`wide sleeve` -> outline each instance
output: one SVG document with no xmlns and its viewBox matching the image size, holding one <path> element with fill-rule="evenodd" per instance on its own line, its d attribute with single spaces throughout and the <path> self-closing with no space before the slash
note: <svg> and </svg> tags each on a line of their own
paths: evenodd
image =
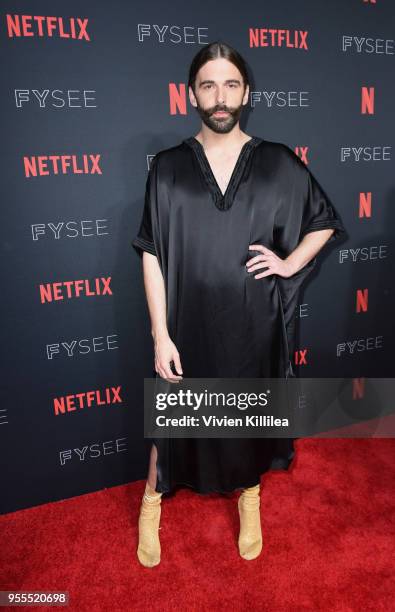
<svg viewBox="0 0 395 612">
<path fill-rule="evenodd" d="M 335 207 L 328 196 L 311 171 L 299 157 L 290 149 L 284 148 L 286 155 L 283 159 L 283 171 L 281 177 L 281 183 L 278 188 L 280 195 L 278 199 L 274 218 L 273 237 L 274 249 L 280 257 L 286 258 L 298 245 L 307 233 L 325 229 L 335 229 L 333 233 L 327 242 L 332 242 L 345 232 L 341 219 Z"/>
<path fill-rule="evenodd" d="M 150 165 L 145 187 L 145 195 L 143 211 L 139 229 L 137 234 L 131 243 L 141 258 L 143 251 L 146 251 L 153 255 L 157 255 L 153 235 L 153 212 L 155 204 L 156 190 L 156 184 L 157 164 L 156 157 L 154 157 Z"/>
<path fill-rule="evenodd" d="M 325 229 L 333 229 L 335 230 L 327 242 L 332 242 L 346 232 L 338 213 L 333 204 L 324 190 L 312 173 L 306 166 L 304 166 L 303 185 L 303 203 L 301 211 L 301 226 L 298 243 L 300 242 L 307 233 Z"/>
<path fill-rule="evenodd" d="M 293 151 L 287 150 L 289 159 L 292 163 L 292 168 L 287 164 L 289 189 L 286 188 L 276 211 L 274 227 L 274 250 L 280 257 L 285 258 L 296 248 L 306 234 L 315 231 L 326 229 L 335 229 L 333 233 L 327 242 L 332 242 L 346 232 L 339 215 L 330 199 L 311 171 Z M 297 306 L 298 292 L 305 280 L 313 270 L 317 262 L 317 255 L 303 267 L 289 278 L 277 276 L 277 284 L 281 294 L 286 326 L 292 324 L 294 311 Z M 292 333 L 290 332 L 289 344 L 291 345 Z"/>
</svg>

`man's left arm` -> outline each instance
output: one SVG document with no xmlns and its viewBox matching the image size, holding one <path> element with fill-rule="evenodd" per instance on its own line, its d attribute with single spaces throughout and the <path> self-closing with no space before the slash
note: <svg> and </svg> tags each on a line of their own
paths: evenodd
<svg viewBox="0 0 395 612">
<path fill-rule="evenodd" d="M 306 234 L 296 248 L 286 257 L 285 261 L 288 265 L 290 270 L 290 275 L 295 274 L 314 258 L 327 242 L 334 233 L 335 229 L 324 229 L 310 232 Z"/>
<path fill-rule="evenodd" d="M 253 276 L 259 280 L 274 273 L 284 278 L 290 278 L 305 267 L 305 278 L 315 265 L 315 257 L 327 242 L 332 242 L 345 232 L 340 216 L 329 198 L 315 177 L 295 153 L 289 150 L 293 164 L 293 180 L 275 213 L 273 236 L 274 250 L 270 249 L 265 245 L 253 244 L 248 247 L 260 253 L 246 262 L 247 272 L 259 272 Z M 268 268 L 263 272 L 259 271 L 263 268 Z"/>
</svg>

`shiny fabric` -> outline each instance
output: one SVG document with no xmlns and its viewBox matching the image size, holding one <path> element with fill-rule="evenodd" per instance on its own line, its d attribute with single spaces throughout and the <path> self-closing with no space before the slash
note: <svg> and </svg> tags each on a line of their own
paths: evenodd
<svg viewBox="0 0 395 612">
<path fill-rule="evenodd" d="M 254 136 L 243 145 L 224 196 L 219 188 L 201 143 L 192 136 L 176 146 L 158 152 L 152 161 L 146 185 L 145 203 L 139 232 L 131 243 L 140 255 L 144 250 L 156 255 L 163 274 L 166 290 L 168 331 L 180 354 L 184 377 L 295 377 L 291 361 L 294 349 L 295 310 L 301 285 L 316 263 L 315 258 L 291 278 L 285 279 L 274 274 L 257 280 L 253 276 L 264 270 L 248 272 L 244 263 L 258 253 L 249 251 L 249 244 L 263 244 L 283 258 L 293 251 L 306 233 L 328 228 L 336 230 L 329 240 L 334 241 L 344 230 L 338 213 L 309 169 L 288 146 Z M 294 455 L 293 439 L 154 439 L 158 450 L 156 491 L 169 492 L 177 485 L 186 485 L 198 492 L 226 492 L 258 484 L 261 473 L 274 468 L 287 469 Z"/>
</svg>

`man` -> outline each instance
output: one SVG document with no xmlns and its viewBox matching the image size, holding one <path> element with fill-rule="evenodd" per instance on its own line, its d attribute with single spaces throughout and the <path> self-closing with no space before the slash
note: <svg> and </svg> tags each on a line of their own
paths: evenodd
<svg viewBox="0 0 395 612">
<path fill-rule="evenodd" d="M 239 116 L 249 97 L 249 77 L 244 61 L 236 51 L 224 43 L 215 42 L 202 48 L 192 61 L 189 74 L 189 99 L 203 121 L 197 136 L 184 139 L 180 145 L 158 152 L 152 161 L 147 181 L 145 204 L 139 233 L 132 243 L 143 259 L 144 283 L 151 322 L 157 375 L 174 384 L 185 377 L 294 377 L 292 367 L 294 314 L 300 286 L 315 264 L 315 256 L 328 240 L 333 240 L 344 230 L 336 211 L 311 173 L 295 153 L 285 145 L 246 134 L 240 129 Z M 245 559 L 257 558 L 262 548 L 260 517 L 260 474 L 272 468 L 287 469 L 294 454 L 293 439 L 157 439 L 152 446 L 148 478 L 140 512 L 138 557 L 143 566 L 152 567 L 160 562 L 159 525 L 162 493 L 171 491 L 178 485 L 189 486 L 198 493 L 241 491 L 238 501 L 240 522 L 239 553 Z"/>
</svg>

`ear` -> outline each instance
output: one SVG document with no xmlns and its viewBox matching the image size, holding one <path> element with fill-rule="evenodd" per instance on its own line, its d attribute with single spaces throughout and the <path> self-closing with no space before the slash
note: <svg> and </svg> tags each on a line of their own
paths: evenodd
<svg viewBox="0 0 395 612">
<path fill-rule="evenodd" d="M 242 103 L 244 105 L 248 104 L 247 103 L 249 98 L 249 86 L 247 83 L 246 88 L 243 98 Z"/>
<path fill-rule="evenodd" d="M 190 102 L 193 106 L 197 107 L 197 103 L 196 98 L 191 87 L 189 86 L 188 90 L 189 92 L 189 98 Z"/>
</svg>

